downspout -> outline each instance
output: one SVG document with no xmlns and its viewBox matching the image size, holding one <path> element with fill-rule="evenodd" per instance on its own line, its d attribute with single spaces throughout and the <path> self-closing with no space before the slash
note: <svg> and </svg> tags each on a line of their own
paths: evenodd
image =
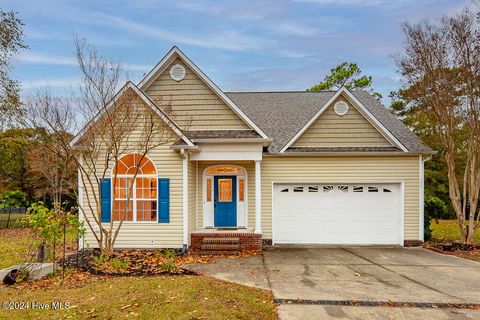
<svg viewBox="0 0 480 320">
<path fill-rule="evenodd" d="M 78 198 L 77 200 L 80 205 L 78 207 L 78 220 L 79 224 L 85 223 L 84 222 L 84 214 L 82 210 L 83 206 L 84 206 L 83 199 L 83 188 L 82 173 L 79 165 L 77 172 L 78 170 L 77 176 L 78 174 L 77 180 L 78 178 Z M 78 247 L 79 251 L 84 249 L 85 239 L 84 240 L 85 235 L 78 237 Z M 83 165 L 83 157 L 80 153 L 79 157 L 79 161 L 80 165 Z"/>
<path fill-rule="evenodd" d="M 189 238 L 188 231 L 188 208 L 189 210 L 188 201 L 189 197 L 188 196 L 188 166 L 189 154 L 185 149 L 181 149 L 180 153 L 182 158 L 182 189 L 183 193 L 182 204 L 183 213 L 182 218 L 183 224 L 182 222 L 183 238 L 183 246 L 180 254 L 184 254 L 188 249 L 188 236 Z"/>
</svg>

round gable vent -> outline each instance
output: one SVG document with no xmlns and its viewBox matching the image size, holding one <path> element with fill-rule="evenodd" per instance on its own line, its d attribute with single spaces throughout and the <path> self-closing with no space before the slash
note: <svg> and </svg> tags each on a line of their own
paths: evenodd
<svg viewBox="0 0 480 320">
<path fill-rule="evenodd" d="M 335 103 L 334 108 L 335 113 L 339 116 L 343 116 L 348 113 L 349 108 L 348 104 L 344 101 L 339 101 Z"/>
<path fill-rule="evenodd" d="M 176 64 L 172 66 L 170 70 L 170 75 L 172 79 L 176 81 L 180 81 L 183 80 L 186 74 L 186 70 L 183 66 L 179 64 Z"/>
</svg>

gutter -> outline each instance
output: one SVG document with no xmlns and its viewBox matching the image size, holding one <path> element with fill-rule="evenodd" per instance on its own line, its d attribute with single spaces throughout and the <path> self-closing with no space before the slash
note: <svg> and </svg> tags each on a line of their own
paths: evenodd
<svg viewBox="0 0 480 320">
<path fill-rule="evenodd" d="M 219 143 L 217 144 L 226 143 L 263 143 L 264 146 L 268 146 L 272 143 L 272 139 L 257 138 L 220 138 L 216 139 L 208 138 L 200 138 L 198 139 L 191 139 L 193 142 L 198 143 Z"/>
<path fill-rule="evenodd" d="M 269 152 L 263 154 L 264 157 L 283 156 L 402 156 L 425 155 L 431 155 L 437 152 L 429 153 L 407 152 L 286 152 L 282 153 L 278 152 L 273 153 Z"/>
</svg>

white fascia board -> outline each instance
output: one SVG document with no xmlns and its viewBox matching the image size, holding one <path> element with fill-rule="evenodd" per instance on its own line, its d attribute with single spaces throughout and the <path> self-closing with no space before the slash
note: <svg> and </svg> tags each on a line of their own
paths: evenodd
<svg viewBox="0 0 480 320">
<path fill-rule="evenodd" d="M 377 119 L 371 113 L 349 90 L 342 86 L 327 102 L 307 123 L 280 151 L 281 154 L 286 150 L 312 125 L 331 104 L 343 93 L 344 93 L 363 111 L 366 116 L 367 120 L 371 122 L 390 142 L 394 144 L 405 152 L 408 152 L 408 149 L 402 144 L 396 138 L 391 132 L 387 130 L 385 126 Z"/>
<path fill-rule="evenodd" d="M 160 74 L 167 65 L 172 59 L 175 54 L 179 56 L 187 65 L 190 69 L 194 71 L 207 85 L 211 89 L 243 120 L 255 131 L 263 138 L 267 139 L 268 137 L 240 108 L 230 99 L 229 99 L 217 85 L 194 64 L 178 47 L 174 46 L 146 76 L 141 81 L 138 86 L 143 90 L 155 79 L 158 74 Z"/>
<path fill-rule="evenodd" d="M 166 114 L 145 94 L 134 84 L 132 82 L 128 81 L 117 93 L 113 98 L 108 104 L 106 108 L 100 112 L 74 137 L 70 143 L 71 146 L 75 145 L 89 128 L 100 118 L 101 118 L 106 111 L 113 107 L 120 97 L 127 89 L 131 89 L 161 118 L 164 122 L 168 124 L 171 129 L 186 142 L 188 146 L 194 146 L 193 142 L 185 136 L 176 123 Z"/>
</svg>

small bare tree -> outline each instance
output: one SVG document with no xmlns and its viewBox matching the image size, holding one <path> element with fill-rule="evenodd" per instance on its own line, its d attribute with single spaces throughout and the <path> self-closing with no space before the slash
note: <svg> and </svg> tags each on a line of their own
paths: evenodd
<svg viewBox="0 0 480 320">
<path fill-rule="evenodd" d="M 67 99 L 64 99 L 52 96 L 48 89 L 42 89 L 33 96 L 27 98 L 24 102 L 24 116 L 22 120 L 24 126 L 35 129 L 36 142 L 29 153 L 29 171 L 44 177 L 49 187 L 47 193 L 51 196 L 54 206 L 55 212 L 59 212 L 65 195 L 75 196 L 75 193 L 77 176 L 76 171 L 75 160 L 72 153 L 62 147 L 72 139 L 72 134 L 66 131 L 75 126 L 75 118 Z"/>
<path fill-rule="evenodd" d="M 54 145 L 57 151 L 73 159 L 79 174 L 79 187 L 83 192 L 83 201 L 78 202 L 79 212 L 97 243 L 103 255 L 110 255 L 129 209 L 129 200 L 132 195 L 134 182 L 139 170 L 139 165 L 153 149 L 166 145 L 174 141 L 175 137 L 170 125 L 161 119 L 158 114 L 166 115 L 170 108 L 166 106 L 157 106 L 149 101 L 150 107 L 139 97 L 139 92 L 133 84 L 129 83 L 119 88 L 124 75 L 120 64 L 99 54 L 96 50 L 78 37 L 74 37 L 76 55 L 83 79 L 78 95 L 74 99 L 60 100 L 65 103 L 53 103 L 57 100 L 50 97 L 37 98 L 40 103 L 33 103 L 26 113 L 30 115 L 30 125 L 49 132 L 49 137 L 56 138 Z M 110 177 L 113 185 L 112 204 L 117 196 L 118 169 L 116 165 L 121 157 L 132 153 L 139 155 L 132 179 L 128 179 L 128 186 L 122 186 L 128 198 L 122 207 L 115 206 L 115 213 L 109 223 L 102 223 L 102 206 L 100 194 L 102 180 Z M 76 121 L 87 123 L 73 143 L 62 134 L 76 128 Z M 115 216 L 118 220 L 114 221 Z"/>
<path fill-rule="evenodd" d="M 480 186 L 480 44 L 479 16 L 467 11 L 457 16 L 443 19 L 439 25 L 424 22 L 414 25 L 404 23 L 404 31 L 406 36 L 405 53 L 396 59 L 406 85 L 402 92 L 405 97 L 418 106 L 415 110 L 422 113 L 426 125 L 441 139 L 441 150 L 448 168 L 449 194 L 461 233 L 461 238 L 464 243 L 472 243 L 474 232 L 479 226 L 480 215 L 478 205 Z"/>
</svg>

